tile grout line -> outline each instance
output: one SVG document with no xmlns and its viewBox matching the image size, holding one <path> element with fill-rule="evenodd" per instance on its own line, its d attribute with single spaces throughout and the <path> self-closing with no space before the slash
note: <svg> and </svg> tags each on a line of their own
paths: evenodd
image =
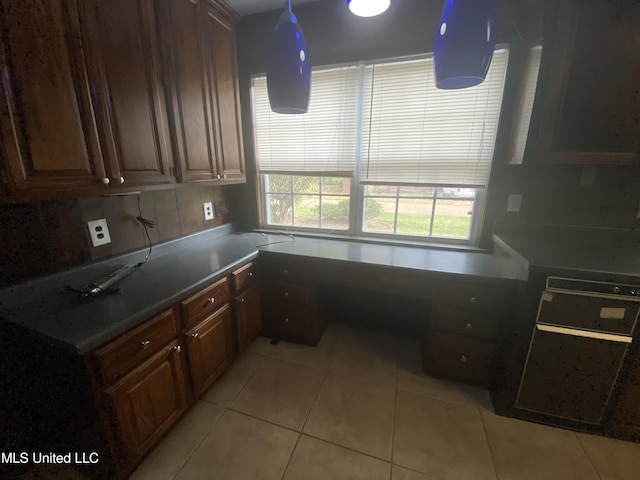
<svg viewBox="0 0 640 480">
<path fill-rule="evenodd" d="M 300 434 L 314 439 L 349 451 L 373 459 L 392 465 L 392 461 L 387 459 L 376 456 L 370 453 L 365 452 L 340 444 L 335 441 L 326 439 L 307 432 L 303 432 Z"/>
<path fill-rule="evenodd" d="M 390 464 L 389 480 L 392 480 L 393 467 L 394 453 L 395 441 L 396 427 L 396 423 L 398 403 L 398 397 L 397 380 L 396 382 L 396 388 L 394 398 L 394 409 L 392 427 L 392 432 L 391 453 L 390 460 L 391 466 Z"/>
<path fill-rule="evenodd" d="M 573 432 L 574 435 L 579 444 L 587 457 L 588 458 L 591 465 L 597 476 L 600 480 L 602 480 L 602 477 L 591 457 L 585 447 L 580 438 L 576 432 Z"/>
<path fill-rule="evenodd" d="M 284 478 L 290 465 L 292 459 L 294 455 L 300 440 L 302 433 L 297 431 L 298 435 L 295 445 L 292 449 L 282 474 L 280 478 L 280 480 L 284 480 Z"/>
<path fill-rule="evenodd" d="M 228 409 L 222 406 L 223 411 L 212 425 L 207 431 L 206 433 L 187 457 L 175 474 L 172 476 L 172 480 L 175 480 L 188 462 L 192 458 L 195 453 L 200 447 L 204 441 L 227 411 Z M 157 448 L 157 446 L 153 449 Z"/>
<path fill-rule="evenodd" d="M 496 480 L 500 480 L 500 476 L 496 467 L 496 462 L 494 457 L 494 453 L 492 449 L 484 417 L 480 406 L 476 400 L 476 409 L 480 418 L 487 445 L 489 451 L 493 469 Z"/>
</svg>

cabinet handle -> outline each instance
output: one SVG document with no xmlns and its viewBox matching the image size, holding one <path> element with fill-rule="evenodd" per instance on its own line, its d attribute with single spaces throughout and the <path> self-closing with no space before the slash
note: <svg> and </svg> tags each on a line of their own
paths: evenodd
<svg viewBox="0 0 640 480">
<path fill-rule="evenodd" d="M 467 323 L 466 325 L 466 329 L 470 329 L 472 328 L 472 324 L 471 323 Z"/>
<path fill-rule="evenodd" d="M 195 332 L 197 333 L 194 333 L 190 336 L 194 339 L 197 339 L 199 337 L 199 333 Z"/>
<path fill-rule="evenodd" d="M 195 5 L 197 4 L 197 0 L 190 0 L 191 3 Z"/>
<path fill-rule="evenodd" d="M 240 303 L 244 303 L 245 302 L 245 298 L 239 298 Z"/>
<path fill-rule="evenodd" d="M 181 346 L 179 345 L 174 346 L 173 348 L 176 353 L 180 353 L 181 351 Z"/>
<path fill-rule="evenodd" d="M 150 345 L 150 341 L 146 340 L 148 341 L 143 341 L 141 344 L 143 349 L 148 349 Z"/>
<path fill-rule="evenodd" d="M 114 178 L 114 180 L 119 184 L 123 184 L 125 181 L 124 177 L 123 176 L 119 176 Z"/>
<path fill-rule="evenodd" d="M 221 175 L 219 174 L 217 174 L 216 177 L 217 180 L 220 180 L 221 179 Z"/>
<path fill-rule="evenodd" d="M 253 272 L 249 272 L 248 274 L 248 278 L 254 277 L 253 276 Z"/>
<path fill-rule="evenodd" d="M 223 173 L 222 178 L 226 180 L 227 179 L 227 175 L 225 173 L 224 175 Z"/>
<path fill-rule="evenodd" d="M 288 274 L 288 270 L 286 269 L 284 269 L 283 272 L 284 275 L 287 275 Z"/>
<path fill-rule="evenodd" d="M 289 323 L 290 322 L 289 318 L 285 318 L 284 321 L 285 323 Z"/>
<path fill-rule="evenodd" d="M 212 305 L 213 304 L 215 303 L 215 298 L 213 297 L 211 297 L 207 299 L 207 302 Z"/>
<path fill-rule="evenodd" d="M 289 296 L 289 292 L 284 292 L 284 297 L 288 297 Z"/>
<path fill-rule="evenodd" d="M 464 363 L 465 362 L 467 362 L 467 357 L 464 355 L 463 354 L 460 358 L 460 361 Z"/>
<path fill-rule="evenodd" d="M 102 181 L 103 185 L 108 186 L 110 182 L 110 179 L 107 177 L 103 177 L 101 181 Z"/>
<path fill-rule="evenodd" d="M 469 300 L 470 302 L 471 303 L 475 303 L 477 302 L 477 298 L 473 296 L 472 297 L 471 296 Z"/>
</svg>

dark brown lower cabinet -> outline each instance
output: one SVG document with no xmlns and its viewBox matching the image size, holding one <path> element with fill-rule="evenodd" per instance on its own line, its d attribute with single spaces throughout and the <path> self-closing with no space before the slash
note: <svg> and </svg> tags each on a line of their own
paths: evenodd
<svg viewBox="0 0 640 480">
<path fill-rule="evenodd" d="M 237 337 L 239 351 L 243 351 L 256 336 L 260 333 L 262 326 L 261 297 L 260 292 L 260 288 L 258 286 L 250 288 L 234 298 L 237 327 Z"/>
<path fill-rule="evenodd" d="M 618 390 L 619 395 L 613 409 L 607 425 L 608 433 L 616 437 L 640 441 L 640 352 L 636 352 L 636 354 L 628 364 L 626 374 L 621 378 Z"/>
<path fill-rule="evenodd" d="M 147 453 L 187 409 L 187 400 L 181 348 L 175 341 L 165 346 L 162 350 L 131 371 L 115 384 L 104 391 L 103 395 L 112 417 L 112 425 L 116 434 L 116 440 L 125 456 L 127 465 L 133 465 Z"/>
<path fill-rule="evenodd" d="M 205 319 L 185 334 L 185 342 L 188 354 L 194 399 L 199 398 L 225 370 L 233 356 L 233 346 L 228 344 L 232 329 L 232 319 L 229 304 L 225 305 Z"/>
</svg>

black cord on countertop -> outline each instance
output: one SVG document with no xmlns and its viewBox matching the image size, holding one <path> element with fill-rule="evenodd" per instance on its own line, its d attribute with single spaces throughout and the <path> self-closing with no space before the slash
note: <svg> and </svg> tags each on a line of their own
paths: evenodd
<svg viewBox="0 0 640 480">
<path fill-rule="evenodd" d="M 137 221 L 141 223 L 144 229 L 147 239 L 149 243 L 149 250 L 143 261 L 139 262 L 136 266 L 140 267 L 144 264 L 147 263 L 152 253 L 153 245 L 147 228 L 154 228 L 155 224 L 153 221 L 145 218 L 142 215 L 140 203 L 140 196 L 138 193 L 137 198 L 138 213 L 140 214 L 136 218 Z"/>
</svg>

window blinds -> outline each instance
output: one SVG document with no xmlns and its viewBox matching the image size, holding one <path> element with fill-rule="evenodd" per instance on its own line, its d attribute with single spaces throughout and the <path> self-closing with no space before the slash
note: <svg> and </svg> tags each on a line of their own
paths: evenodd
<svg viewBox="0 0 640 480">
<path fill-rule="evenodd" d="M 459 90 L 440 90 L 435 87 L 433 58 L 376 64 L 365 67 L 360 170 L 360 178 L 363 183 L 394 183 L 487 186 L 499 119 L 508 55 L 508 49 L 495 50 L 485 82 L 477 86 Z"/>
<path fill-rule="evenodd" d="M 254 128 L 259 169 L 263 173 L 321 173 L 325 175 L 352 175 L 355 161 L 359 78 L 359 68 L 355 66 L 313 71 L 309 110 L 305 115 L 288 115 L 276 114 L 271 111 L 269 103 L 265 76 L 253 77 L 253 92 Z"/>
</svg>

